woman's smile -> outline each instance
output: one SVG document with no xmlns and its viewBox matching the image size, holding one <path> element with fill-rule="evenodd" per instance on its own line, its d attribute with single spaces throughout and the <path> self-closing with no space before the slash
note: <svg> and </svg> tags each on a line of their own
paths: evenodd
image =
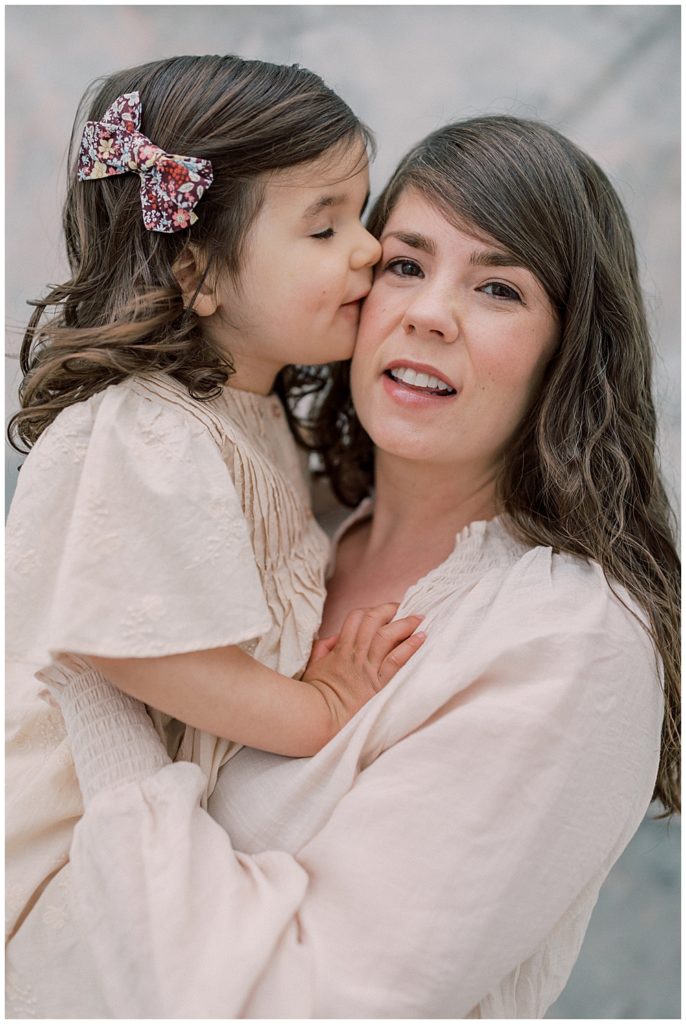
<svg viewBox="0 0 686 1024">
<path fill-rule="evenodd" d="M 417 363 L 411 360 L 395 360 L 383 371 L 382 380 L 386 393 L 400 404 L 428 408 L 433 407 L 437 401 L 441 403 L 457 397 L 459 390 L 452 381 L 448 380 L 445 374 L 433 366 L 423 363 Z"/>
</svg>

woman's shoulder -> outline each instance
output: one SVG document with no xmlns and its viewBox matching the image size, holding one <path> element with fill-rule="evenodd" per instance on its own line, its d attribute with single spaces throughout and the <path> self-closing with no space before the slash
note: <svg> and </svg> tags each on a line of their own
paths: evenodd
<svg viewBox="0 0 686 1024">
<path fill-rule="evenodd" d="M 607 579 L 599 563 L 543 545 L 504 541 L 505 554 L 484 563 L 481 571 L 455 574 L 449 586 L 441 587 L 434 605 L 430 587 L 416 597 L 416 606 L 401 611 L 428 611 L 424 625 L 428 639 L 406 668 L 411 684 L 405 687 L 405 700 L 422 706 L 433 700 L 437 708 L 468 700 L 489 718 L 491 702 L 511 701 L 517 714 L 530 710 L 545 717 L 547 711 L 565 727 L 573 728 L 573 720 L 583 729 L 590 719 L 610 721 L 619 708 L 633 708 L 651 742 L 658 736 L 662 711 L 661 668 L 649 631 L 646 613 L 636 599 L 615 581 Z M 592 710 L 581 713 L 582 705 Z"/>
<path fill-rule="evenodd" d="M 524 552 L 513 568 L 511 584 L 516 593 L 522 613 L 535 611 L 541 622 L 551 621 L 564 624 L 571 631 L 584 627 L 596 633 L 602 628 L 615 636 L 646 636 L 647 616 L 643 608 L 627 589 L 616 580 L 595 560 L 572 552 L 557 550 L 549 546 L 536 545 Z"/>
<path fill-rule="evenodd" d="M 594 638 L 599 645 L 620 645 L 629 641 L 647 652 L 652 650 L 645 611 L 628 590 L 606 574 L 598 562 L 580 555 L 521 539 L 507 515 L 488 522 L 473 524 L 460 536 L 452 557 L 444 566 L 438 588 L 445 617 L 461 621 L 471 608 L 470 620 L 479 624 L 478 633 L 491 635 L 494 647 L 500 638 L 509 637 L 514 629 L 520 638 L 550 635 L 561 647 L 576 644 L 582 636 Z"/>
</svg>

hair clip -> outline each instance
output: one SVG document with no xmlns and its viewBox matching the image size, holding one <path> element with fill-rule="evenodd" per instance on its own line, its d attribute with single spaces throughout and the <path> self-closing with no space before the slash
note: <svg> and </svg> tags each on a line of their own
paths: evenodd
<svg viewBox="0 0 686 1024">
<path fill-rule="evenodd" d="M 101 121 L 89 121 L 85 126 L 80 146 L 78 176 L 79 181 L 94 180 L 127 173 L 138 173 L 141 179 L 140 193 L 144 224 L 147 230 L 166 233 L 172 233 L 185 229 L 198 221 L 194 209 L 214 179 L 210 160 L 169 154 L 156 146 L 140 131 L 142 108 L 138 91 L 119 96 L 106 112 Z"/>
</svg>

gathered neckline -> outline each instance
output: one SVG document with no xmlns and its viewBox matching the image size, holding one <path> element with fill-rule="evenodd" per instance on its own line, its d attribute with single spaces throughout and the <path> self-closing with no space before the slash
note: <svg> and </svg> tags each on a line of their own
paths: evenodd
<svg viewBox="0 0 686 1024">
<path fill-rule="evenodd" d="M 531 547 L 516 538 L 509 527 L 510 517 L 508 513 L 501 513 L 489 519 L 474 520 L 457 531 L 453 548 L 447 557 L 408 588 L 403 599 L 403 603 L 411 593 L 427 584 L 472 568 L 477 565 L 483 569 L 491 565 L 502 564 L 503 557 L 510 557 L 514 554 L 522 554 Z M 374 502 L 372 497 L 367 497 L 347 516 L 334 533 L 331 542 L 331 555 L 326 579 L 331 579 L 335 568 L 338 545 L 350 528 L 373 515 Z"/>
</svg>

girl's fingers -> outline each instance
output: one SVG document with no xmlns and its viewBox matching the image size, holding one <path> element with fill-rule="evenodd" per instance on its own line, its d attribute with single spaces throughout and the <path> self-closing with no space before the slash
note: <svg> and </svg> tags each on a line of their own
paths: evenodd
<svg viewBox="0 0 686 1024">
<path fill-rule="evenodd" d="M 359 627 L 365 613 L 365 609 L 353 609 L 346 617 L 344 621 L 339 634 L 337 647 L 340 651 L 343 648 L 352 648 L 356 643 L 356 639 Z"/>
<path fill-rule="evenodd" d="M 379 630 L 390 624 L 400 605 L 395 602 L 391 602 L 373 607 L 364 609 L 359 623 L 354 641 L 355 650 L 361 653 L 366 653 L 370 648 Z"/>
<path fill-rule="evenodd" d="M 423 617 L 418 615 L 411 615 L 398 620 L 391 621 L 377 629 L 370 642 L 368 656 L 370 661 L 379 668 L 395 647 L 407 639 L 417 628 Z"/>
<path fill-rule="evenodd" d="M 386 685 L 393 677 L 409 660 L 412 656 L 422 645 L 426 638 L 426 633 L 419 632 L 413 634 L 395 647 L 384 660 L 379 671 L 379 681 L 382 686 Z"/>
<path fill-rule="evenodd" d="M 339 639 L 339 634 L 316 640 L 313 644 L 308 662 L 308 665 L 312 665 L 320 659 L 332 651 Z"/>
</svg>

